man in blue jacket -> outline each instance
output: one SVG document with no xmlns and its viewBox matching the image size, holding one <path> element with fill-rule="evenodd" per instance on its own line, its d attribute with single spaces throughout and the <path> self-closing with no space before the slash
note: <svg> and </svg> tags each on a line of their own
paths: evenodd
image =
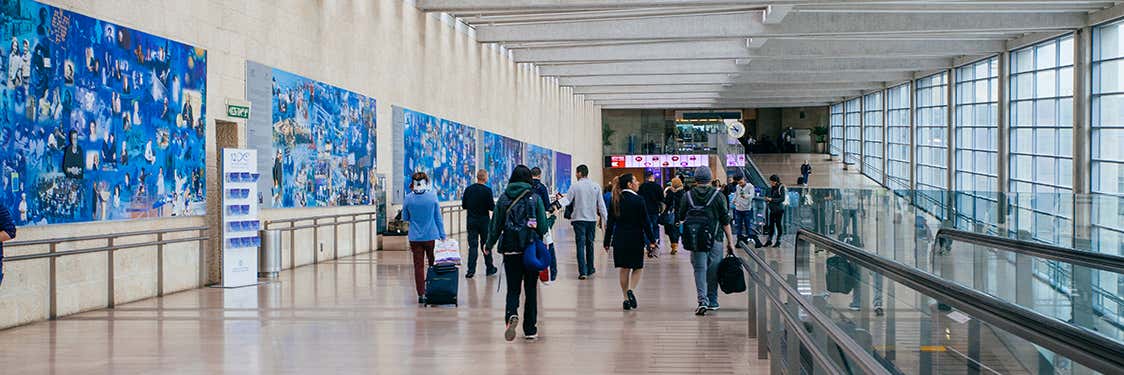
<svg viewBox="0 0 1124 375">
<path fill-rule="evenodd" d="M 16 238 L 16 227 L 14 222 L 11 217 L 10 212 L 4 207 L 0 207 L 0 284 L 2 284 L 3 278 L 3 247 L 2 243 L 10 240 Z"/>
</svg>

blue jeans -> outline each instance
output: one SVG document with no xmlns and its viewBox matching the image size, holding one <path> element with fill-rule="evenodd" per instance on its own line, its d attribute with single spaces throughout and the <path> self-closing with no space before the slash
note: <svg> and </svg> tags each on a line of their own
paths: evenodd
<svg viewBox="0 0 1124 375">
<path fill-rule="evenodd" d="M 648 214 L 648 225 L 652 228 L 652 232 L 656 238 L 648 239 L 653 243 L 659 242 L 659 222 L 660 214 Z"/>
<path fill-rule="evenodd" d="M 707 252 L 697 251 L 691 253 L 691 262 L 694 274 L 698 304 L 711 307 L 718 307 L 717 288 L 718 288 L 717 277 L 718 265 L 722 259 L 724 244 L 723 240 L 716 238 L 714 245 L 711 250 Z"/>
<path fill-rule="evenodd" d="M 591 221 L 571 221 L 575 234 L 579 275 L 589 276 L 595 272 L 594 261 L 594 247 L 596 223 Z"/>
<path fill-rule="evenodd" d="M 550 281 L 555 281 L 558 273 L 557 262 L 557 258 L 554 244 L 553 243 L 549 245 L 549 252 L 551 256 L 551 260 L 549 268 L 550 270 Z"/>
<path fill-rule="evenodd" d="M 735 223 L 734 234 L 740 238 L 747 238 L 755 235 L 752 224 L 754 213 L 752 210 L 746 211 L 742 211 L 734 210 L 734 221 Z"/>
</svg>

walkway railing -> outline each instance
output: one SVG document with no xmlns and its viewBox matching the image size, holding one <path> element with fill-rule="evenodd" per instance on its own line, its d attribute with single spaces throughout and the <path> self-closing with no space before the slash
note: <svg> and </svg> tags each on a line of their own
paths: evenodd
<svg viewBox="0 0 1124 375">
<path fill-rule="evenodd" d="M 893 260 L 887 259 L 859 248 L 806 229 L 801 229 L 796 236 L 797 250 L 802 240 L 825 248 L 835 254 L 843 256 L 855 264 L 959 310 L 974 318 L 979 319 L 1092 369 L 1104 373 L 1124 373 L 1124 344 L 1098 334 L 1027 308 L 1013 304 L 982 292 Z M 796 259 L 801 259 L 798 253 Z"/>
<path fill-rule="evenodd" d="M 742 265 L 748 275 L 747 295 L 749 299 L 747 319 L 749 338 L 758 338 L 758 359 L 771 359 L 772 373 L 781 373 L 780 368 L 789 368 L 782 373 L 799 373 L 842 375 L 852 373 L 844 370 L 832 359 L 833 355 L 823 351 L 831 345 L 837 345 L 848 362 L 852 361 L 858 365 L 864 374 L 875 375 L 891 375 L 886 369 L 828 317 L 798 292 L 795 287 L 795 275 L 789 275 L 788 281 L 775 271 L 776 265 L 767 263 L 763 256 L 743 243 L 739 247 L 751 261 L 742 260 Z M 802 350 L 807 351 L 814 362 L 815 369 L 800 370 Z M 817 328 L 812 333 L 826 333 L 826 336 L 812 337 L 800 317 L 806 315 Z M 795 336 L 799 342 L 795 343 L 787 340 L 788 334 Z"/>
<path fill-rule="evenodd" d="M 199 226 L 97 235 L 10 242 L 4 245 L 5 249 L 46 245 L 50 249 L 43 253 L 9 256 L 4 258 L 5 262 L 16 262 L 40 259 L 48 259 L 48 294 L 49 320 L 57 319 L 57 262 L 60 257 L 83 254 L 106 253 L 107 308 L 115 307 L 115 251 L 120 250 L 155 246 L 157 255 L 157 296 L 163 296 L 165 292 L 164 281 L 164 246 L 172 244 L 194 242 L 199 242 L 199 286 L 206 284 L 205 243 L 209 238 L 205 234 L 209 227 Z M 88 241 L 105 241 L 105 246 L 85 247 L 71 250 L 57 251 L 60 244 Z M 157 240 L 123 244 L 116 244 L 119 240 L 127 238 L 156 235 Z M 165 239 L 166 234 L 197 232 L 196 236 L 183 238 Z"/>
<path fill-rule="evenodd" d="M 444 221 L 451 229 L 447 235 L 449 236 L 458 235 L 466 232 L 466 210 L 459 206 L 445 206 L 440 208 Z"/>
<path fill-rule="evenodd" d="M 264 230 L 278 230 L 282 232 L 288 232 L 289 240 L 290 266 L 296 268 L 296 240 L 295 235 L 297 230 L 312 229 L 314 246 L 319 243 L 319 229 L 330 226 L 332 227 L 333 255 L 332 259 L 339 259 L 339 239 L 338 230 L 340 225 L 351 225 L 353 253 L 358 253 L 357 242 L 358 237 L 357 224 L 362 223 L 370 223 L 372 229 L 367 231 L 369 251 L 374 251 L 375 235 L 374 230 L 377 220 L 377 212 L 363 212 L 359 213 L 353 213 L 269 220 L 264 222 L 263 226 Z M 313 265 L 320 262 L 318 249 L 313 248 Z"/>
<path fill-rule="evenodd" d="M 938 252 L 942 250 L 942 240 L 969 243 L 1001 250 L 1005 250 L 1035 257 L 1084 266 L 1120 274 L 1124 274 L 1124 256 L 1080 250 L 1044 244 L 1039 242 L 1021 240 L 966 231 L 950 228 L 942 228 L 937 231 L 934 242 L 930 251 L 930 259 L 935 259 Z"/>
</svg>

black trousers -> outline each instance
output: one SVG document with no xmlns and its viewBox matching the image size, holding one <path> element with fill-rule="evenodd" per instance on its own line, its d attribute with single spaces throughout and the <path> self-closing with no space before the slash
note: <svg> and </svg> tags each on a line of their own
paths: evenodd
<svg viewBox="0 0 1124 375">
<path fill-rule="evenodd" d="M 487 218 L 469 218 L 466 226 L 468 237 L 469 252 L 468 257 L 467 274 L 475 274 L 479 255 L 482 251 L 481 247 L 486 244 L 488 233 L 488 222 Z M 494 265 L 492 253 L 484 254 L 484 263 L 486 272 L 490 273 L 497 268 Z"/>
<path fill-rule="evenodd" d="M 506 305 L 504 319 L 505 323 L 512 316 L 518 316 L 518 312 L 521 290 L 526 292 L 526 297 L 524 303 L 524 314 L 522 318 L 523 331 L 525 335 L 537 335 L 537 285 L 538 271 L 526 270 L 522 254 L 503 255 L 507 287 Z"/>
<path fill-rule="evenodd" d="M 768 236 L 772 236 L 775 235 L 778 241 L 783 234 L 783 223 L 784 209 L 768 209 L 768 216 L 765 230 Z"/>
</svg>

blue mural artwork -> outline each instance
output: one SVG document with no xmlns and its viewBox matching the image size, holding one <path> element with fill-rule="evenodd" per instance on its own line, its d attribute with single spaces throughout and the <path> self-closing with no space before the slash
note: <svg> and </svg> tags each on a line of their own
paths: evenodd
<svg viewBox="0 0 1124 375">
<path fill-rule="evenodd" d="M 374 177 L 376 130 L 376 99 L 277 69 L 272 69 L 272 124 L 273 130 L 272 207 L 317 207 L 363 205 L 371 203 L 372 181 Z"/>
<path fill-rule="evenodd" d="M 556 175 L 555 188 L 558 193 L 567 193 L 572 183 L 572 160 L 571 155 L 559 152 L 555 152 L 555 177 Z"/>
<path fill-rule="evenodd" d="M 525 165 L 530 168 L 539 167 L 542 171 L 541 181 L 550 189 L 553 189 L 554 179 L 553 166 L 554 151 L 549 149 L 531 144 L 525 144 L 526 150 Z"/>
<path fill-rule="evenodd" d="M 523 152 L 524 144 L 520 141 L 490 132 L 483 131 L 483 159 L 481 167 L 489 172 L 488 185 L 498 194 L 505 190 L 511 173 L 515 166 L 523 163 Z"/>
<path fill-rule="evenodd" d="M 0 204 L 10 208 L 19 225 L 32 225 L 204 214 L 205 206 L 205 114 L 206 50 L 28 0 L 17 0 L 0 3 L 0 37 L 11 43 L 0 43 Z"/>
<path fill-rule="evenodd" d="M 412 174 L 419 171 L 427 174 L 437 193 L 440 201 L 460 200 L 464 189 L 474 182 L 476 159 L 476 129 L 453 121 L 437 118 L 429 114 L 403 109 L 404 125 L 404 160 L 401 181 L 408 192 Z"/>
</svg>

